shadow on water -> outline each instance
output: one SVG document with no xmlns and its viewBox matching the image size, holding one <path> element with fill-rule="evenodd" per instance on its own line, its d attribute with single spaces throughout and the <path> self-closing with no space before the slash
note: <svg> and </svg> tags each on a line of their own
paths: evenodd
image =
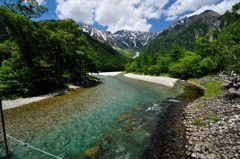
<svg viewBox="0 0 240 159">
<path fill-rule="evenodd" d="M 200 89 L 192 85 L 188 84 L 187 83 L 184 89 L 184 93 L 176 98 L 175 100 L 183 101 L 179 103 L 168 101 L 164 101 L 165 103 L 163 104 L 168 104 L 170 105 L 167 109 L 163 116 L 159 116 L 157 126 L 151 137 L 149 146 L 145 149 L 141 158 L 142 159 L 163 159 L 170 158 L 172 159 L 187 158 L 186 154 L 185 143 L 186 145 L 185 130 L 183 123 L 184 117 L 184 108 L 188 103 L 193 101 L 203 95 L 203 90 Z"/>
</svg>

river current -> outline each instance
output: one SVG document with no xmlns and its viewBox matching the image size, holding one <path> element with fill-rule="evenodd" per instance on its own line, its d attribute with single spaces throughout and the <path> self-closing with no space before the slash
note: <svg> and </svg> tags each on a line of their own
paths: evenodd
<svg viewBox="0 0 240 159">
<path fill-rule="evenodd" d="M 68 97 L 53 97 L 61 99 L 51 102 L 47 101 L 36 103 L 25 108 L 19 108 L 6 111 L 6 120 L 8 132 L 12 135 L 40 149 L 60 157 L 68 159 L 95 158 L 124 159 L 137 159 L 141 157 L 150 144 L 153 133 L 157 128 L 159 118 L 165 114 L 168 107 L 175 107 L 180 101 L 175 99 L 184 92 L 184 84 L 179 82 L 172 88 L 167 87 L 160 85 L 127 78 L 121 75 L 114 77 L 107 77 L 99 76 L 103 83 L 95 87 L 73 92 L 69 95 L 62 95 Z M 21 159 L 47 159 L 52 157 L 15 142 L 9 138 L 9 146 L 12 158 Z"/>
</svg>

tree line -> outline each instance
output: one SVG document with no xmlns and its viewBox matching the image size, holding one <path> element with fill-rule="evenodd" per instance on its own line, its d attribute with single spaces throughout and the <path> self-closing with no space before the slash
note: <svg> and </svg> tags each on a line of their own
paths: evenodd
<svg viewBox="0 0 240 159">
<path fill-rule="evenodd" d="M 85 86 L 94 84 L 97 80 L 87 74 L 90 72 L 97 72 L 101 70 L 122 70 L 127 62 L 127 58 L 125 58 L 109 46 L 102 44 L 94 40 L 89 36 L 79 31 L 79 25 L 74 21 L 70 19 L 54 21 L 47 21 L 35 22 L 30 19 L 35 18 L 44 13 L 47 9 L 41 6 L 34 0 L 30 0 L 24 1 L 20 0 L 10 1 L 3 1 L 1 0 L 2 4 L 0 7 L 0 53 L 1 57 L 0 78 L 0 89 L 3 96 L 8 97 L 24 96 L 35 95 L 45 93 L 68 84 L 83 85 Z"/>
</svg>

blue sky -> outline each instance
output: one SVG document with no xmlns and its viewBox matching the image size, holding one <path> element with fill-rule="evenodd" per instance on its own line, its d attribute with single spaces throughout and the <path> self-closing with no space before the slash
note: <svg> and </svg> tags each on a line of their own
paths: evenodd
<svg viewBox="0 0 240 159">
<path fill-rule="evenodd" d="M 91 25 L 99 29 L 106 30 L 113 32 L 123 29 L 131 30 L 135 30 L 155 32 L 160 31 L 177 21 L 181 17 L 194 15 L 199 14 L 205 10 L 210 9 L 222 14 L 227 10 L 231 9 L 231 6 L 240 1 L 240 0 L 36 0 L 41 4 L 48 8 L 48 12 L 44 14 L 41 18 L 37 19 L 38 20 L 61 19 L 70 18 L 80 23 Z"/>
</svg>

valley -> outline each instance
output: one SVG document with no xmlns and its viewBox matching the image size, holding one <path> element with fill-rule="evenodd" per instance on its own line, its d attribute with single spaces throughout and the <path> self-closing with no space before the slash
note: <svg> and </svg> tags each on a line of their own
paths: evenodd
<svg viewBox="0 0 240 159">
<path fill-rule="evenodd" d="M 240 110 L 239 104 L 240 96 L 240 4 L 238 0 L 220 1 L 208 5 L 199 1 L 200 8 L 195 6 L 192 10 L 176 10 L 187 2 L 171 1 L 160 9 L 157 1 L 121 2 L 114 12 L 101 8 L 105 1 L 86 1 L 80 5 L 77 1 L 70 0 L 42 1 L 35 0 L 19 1 L 0 1 L 0 88 L 2 127 L 0 135 L 0 159 L 46 159 L 50 158 L 67 159 L 146 159 L 175 158 L 239 158 Z M 124 4 L 124 9 L 133 9 L 129 12 L 124 12 L 119 9 Z M 116 6 L 112 1 L 108 7 Z M 104 18 L 102 12 L 109 14 Z M 8 135 L 3 135 L 5 128 Z M 224 12 L 217 9 L 225 8 Z M 191 1 L 193 6 L 196 1 Z M 62 7 L 67 4 L 67 9 Z M 51 15 L 47 12 L 49 8 Z"/>
</svg>

